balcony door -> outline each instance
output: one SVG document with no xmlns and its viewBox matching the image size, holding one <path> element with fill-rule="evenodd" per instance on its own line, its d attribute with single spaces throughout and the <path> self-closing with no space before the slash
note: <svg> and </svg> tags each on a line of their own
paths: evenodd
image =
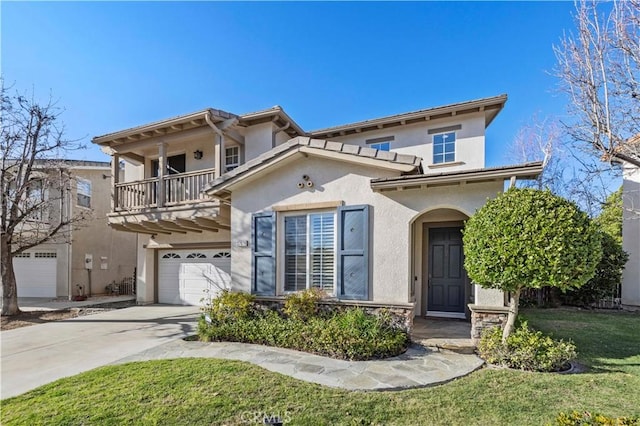
<svg viewBox="0 0 640 426">
<path fill-rule="evenodd" d="M 169 175 L 182 173 L 186 172 L 186 154 L 178 154 L 180 155 L 169 156 L 167 159 L 167 170 L 165 175 Z M 159 160 L 156 159 L 151 161 L 152 173 L 152 177 L 158 177 L 159 173 Z"/>
<path fill-rule="evenodd" d="M 171 179 L 166 177 L 173 175 L 181 174 L 186 172 L 186 155 L 183 154 L 176 155 L 167 157 L 167 169 L 164 175 L 164 200 L 162 200 L 164 205 L 176 204 L 185 200 L 187 188 L 185 186 L 184 179 L 180 177 Z M 152 160 L 152 169 L 153 177 L 158 177 L 159 173 L 159 160 Z"/>
</svg>

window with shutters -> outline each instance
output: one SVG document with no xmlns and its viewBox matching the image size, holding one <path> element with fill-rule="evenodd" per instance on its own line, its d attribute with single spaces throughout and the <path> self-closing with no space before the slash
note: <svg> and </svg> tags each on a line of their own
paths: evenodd
<svg viewBox="0 0 640 426">
<path fill-rule="evenodd" d="M 336 218 L 334 212 L 316 212 L 303 214 L 288 215 L 284 217 L 284 292 L 290 292 L 299 291 L 315 287 L 323 290 L 330 294 L 334 294 L 336 269 L 335 255 L 336 251 Z"/>
</svg>

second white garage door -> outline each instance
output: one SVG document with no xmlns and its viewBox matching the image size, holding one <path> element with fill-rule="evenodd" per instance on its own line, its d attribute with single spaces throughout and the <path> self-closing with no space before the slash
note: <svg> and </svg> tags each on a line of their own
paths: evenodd
<svg viewBox="0 0 640 426">
<path fill-rule="evenodd" d="M 159 262 L 158 273 L 158 303 L 201 306 L 203 298 L 214 297 L 223 289 L 230 288 L 230 249 L 211 249 L 207 250 L 195 249 L 193 250 L 163 250 L 158 253 Z"/>
<path fill-rule="evenodd" d="M 19 297 L 37 297 L 56 298 L 56 284 L 57 258 L 55 251 L 26 251 L 13 258 L 13 263 L 17 286 L 17 292 Z"/>
</svg>

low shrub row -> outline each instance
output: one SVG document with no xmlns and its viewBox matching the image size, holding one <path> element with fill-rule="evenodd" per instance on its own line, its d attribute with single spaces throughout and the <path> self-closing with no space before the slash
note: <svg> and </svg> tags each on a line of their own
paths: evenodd
<svg viewBox="0 0 640 426">
<path fill-rule="evenodd" d="M 514 330 L 505 343 L 502 342 L 502 329 L 498 327 L 487 329 L 483 331 L 478 347 L 478 351 L 481 357 L 491 364 L 522 370 L 545 372 L 560 371 L 568 367 L 570 361 L 576 357 L 576 348 L 573 343 L 561 340 L 557 341 L 539 331 L 531 330 L 525 320 Z"/>
<path fill-rule="evenodd" d="M 640 417 L 611 417 L 596 413 L 574 411 L 570 413 L 560 413 L 556 418 L 555 426 L 640 426 Z"/>
<path fill-rule="evenodd" d="M 304 292 L 290 296 L 285 305 L 285 313 L 280 313 L 274 310 L 265 309 L 256 305 L 252 296 L 242 293 L 223 292 L 218 298 L 212 300 L 199 321 L 198 334 L 202 341 L 230 341 L 268 345 L 304 351 L 341 359 L 360 360 L 383 358 L 399 355 L 405 351 L 409 343 L 409 335 L 404 331 L 393 327 L 391 318 L 384 315 L 372 315 L 357 307 L 331 312 L 321 312 L 315 308 L 315 302 L 321 295 L 313 292 Z"/>
</svg>

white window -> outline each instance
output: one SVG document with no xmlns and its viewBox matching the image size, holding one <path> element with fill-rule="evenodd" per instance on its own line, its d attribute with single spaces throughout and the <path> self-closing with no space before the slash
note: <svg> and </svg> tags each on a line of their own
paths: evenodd
<svg viewBox="0 0 640 426">
<path fill-rule="evenodd" d="M 192 253 L 188 255 L 187 254 L 187 258 L 206 258 L 206 255 L 202 253 Z"/>
<path fill-rule="evenodd" d="M 436 164 L 446 163 L 455 161 L 455 150 L 456 132 L 446 132 L 448 133 L 433 134 L 433 163 Z"/>
<path fill-rule="evenodd" d="M 239 146 L 233 146 L 225 148 L 225 159 L 226 171 L 230 171 L 234 169 L 239 166 Z"/>
<path fill-rule="evenodd" d="M 57 253 L 55 252 L 35 252 L 34 258 L 55 258 L 57 257 Z"/>
<path fill-rule="evenodd" d="M 314 287 L 321 289 L 333 294 L 335 278 L 335 240 L 336 221 L 334 212 L 284 216 L 284 231 L 285 235 L 284 252 L 284 291 L 288 292 L 304 290 Z"/>
<path fill-rule="evenodd" d="M 390 149 L 390 143 L 388 142 L 381 142 L 383 143 L 379 143 L 371 144 L 370 147 L 374 149 L 385 151 L 389 151 Z"/>
<path fill-rule="evenodd" d="M 77 178 L 77 205 L 82 207 L 91 208 L 91 181 L 81 178 Z"/>
<path fill-rule="evenodd" d="M 383 137 L 380 137 L 366 140 L 367 146 L 374 149 L 385 151 L 390 151 L 390 143 L 396 138 L 393 136 L 387 136 Z"/>
</svg>

